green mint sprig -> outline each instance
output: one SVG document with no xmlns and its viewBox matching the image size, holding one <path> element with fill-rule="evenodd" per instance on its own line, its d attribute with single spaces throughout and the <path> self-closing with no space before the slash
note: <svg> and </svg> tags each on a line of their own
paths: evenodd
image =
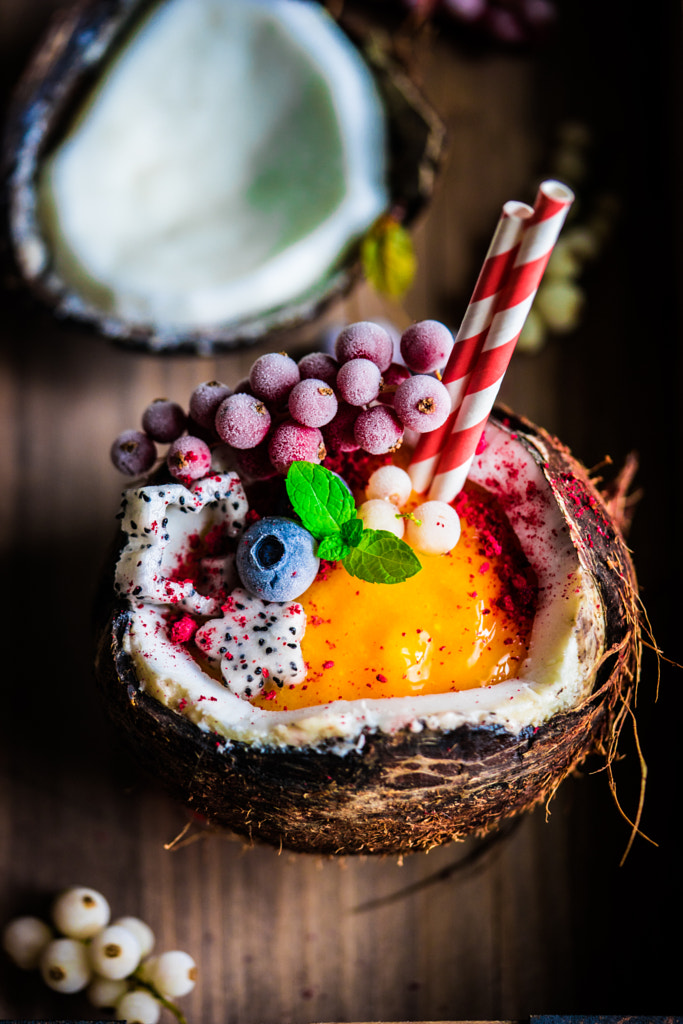
<svg viewBox="0 0 683 1024">
<path fill-rule="evenodd" d="M 410 546 L 389 531 L 366 529 L 356 514 L 355 502 L 347 486 L 337 475 L 326 468 L 310 462 L 297 461 L 290 466 L 285 482 L 289 499 L 302 524 L 318 541 L 318 557 L 331 561 L 340 561 L 349 574 L 372 583 L 399 583 L 416 574 L 421 568 L 420 562 Z"/>
</svg>

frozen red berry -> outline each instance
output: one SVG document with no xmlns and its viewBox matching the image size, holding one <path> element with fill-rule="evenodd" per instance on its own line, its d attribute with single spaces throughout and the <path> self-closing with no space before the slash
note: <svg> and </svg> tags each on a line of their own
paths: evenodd
<svg viewBox="0 0 683 1024">
<path fill-rule="evenodd" d="M 338 361 L 344 363 L 352 359 L 363 358 L 374 362 L 382 372 L 387 369 L 393 360 L 394 350 L 393 340 L 387 331 L 379 325 L 370 321 L 361 321 L 349 325 L 340 332 L 335 343 L 335 354 Z"/>
<path fill-rule="evenodd" d="M 116 468 L 121 472 L 130 476 L 136 476 L 149 471 L 155 463 L 157 456 L 157 449 L 153 440 L 144 431 L 132 430 L 125 430 L 115 439 L 110 449 L 111 460 Z"/>
<path fill-rule="evenodd" d="M 222 401 L 232 393 L 231 389 L 228 385 L 216 380 L 209 380 L 201 383 L 194 388 L 189 398 L 189 413 L 194 422 L 206 429 L 213 430 L 216 412 Z"/>
<path fill-rule="evenodd" d="M 242 449 L 253 448 L 265 439 L 271 425 L 271 416 L 264 402 L 255 396 L 245 393 L 236 393 L 225 398 L 218 407 L 215 417 L 215 429 L 220 439 L 235 448 Z"/>
<path fill-rule="evenodd" d="M 308 378 L 301 381 L 295 385 L 289 395 L 288 404 L 290 415 L 298 422 L 304 425 L 314 427 L 320 427 L 330 422 L 337 412 L 338 402 L 333 388 L 322 379 Z"/>
<path fill-rule="evenodd" d="M 182 483 L 186 485 L 210 472 L 211 466 L 211 451 L 209 447 L 202 439 L 189 435 L 184 435 L 171 444 L 167 453 L 167 465 L 171 475 Z"/>
<path fill-rule="evenodd" d="M 275 428 L 269 443 L 269 453 L 271 461 L 276 470 L 281 473 L 286 473 L 292 463 L 296 461 L 306 461 L 319 464 L 325 457 L 326 451 L 322 434 L 318 428 L 308 427 L 292 421 L 284 421 Z"/>
<path fill-rule="evenodd" d="M 356 451 L 359 447 L 354 435 L 354 425 L 359 413 L 358 407 L 351 406 L 344 402 L 340 402 L 334 419 L 323 427 L 322 431 L 326 446 L 333 453 Z"/>
<path fill-rule="evenodd" d="M 249 374 L 249 383 L 252 390 L 255 395 L 265 400 L 277 403 L 286 398 L 294 385 L 300 380 L 300 373 L 297 363 L 290 357 L 282 352 L 262 354 L 253 364 Z"/>
<path fill-rule="evenodd" d="M 394 398 L 394 394 L 398 385 L 411 376 L 411 370 L 406 366 L 399 363 L 392 363 L 382 376 L 382 383 L 378 399 L 381 403 L 392 406 Z"/>
<path fill-rule="evenodd" d="M 305 355 L 300 359 L 298 363 L 301 379 L 315 378 L 322 380 L 331 386 L 335 383 L 337 373 L 339 368 L 339 364 L 335 358 L 327 352 L 315 351 Z"/>
<path fill-rule="evenodd" d="M 382 381 L 381 373 L 377 364 L 366 358 L 356 358 L 342 364 L 337 375 L 336 386 L 340 397 L 349 404 L 355 406 L 364 406 L 376 399 L 379 393 Z"/>
<path fill-rule="evenodd" d="M 400 447 L 403 437 L 403 425 L 393 409 L 383 405 L 377 405 L 360 412 L 355 422 L 354 429 L 355 440 L 361 448 L 370 454 L 377 455 L 395 451 Z"/>
<path fill-rule="evenodd" d="M 451 401 L 449 392 L 445 385 L 435 377 L 420 374 L 413 376 L 399 385 L 394 396 L 394 409 L 405 427 L 420 433 L 429 432 L 441 426 L 447 419 L 451 411 Z"/>
<path fill-rule="evenodd" d="M 423 320 L 412 325 L 402 334 L 400 342 L 401 354 L 407 366 L 416 373 L 427 374 L 445 367 L 454 345 L 454 341 L 451 331 L 441 322 L 434 320 Z"/>
<path fill-rule="evenodd" d="M 146 407 L 142 415 L 142 426 L 145 433 L 155 441 L 166 443 L 173 441 L 183 433 L 187 424 L 187 419 L 184 409 L 177 403 L 165 398 L 157 398 Z"/>
</svg>

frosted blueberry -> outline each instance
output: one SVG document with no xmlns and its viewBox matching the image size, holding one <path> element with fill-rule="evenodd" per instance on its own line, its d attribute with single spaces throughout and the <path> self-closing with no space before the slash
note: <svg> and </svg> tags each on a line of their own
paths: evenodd
<svg viewBox="0 0 683 1024">
<path fill-rule="evenodd" d="M 315 543 L 311 534 L 296 522 L 282 517 L 265 517 L 249 527 L 240 540 L 237 551 L 237 570 L 244 586 L 250 592 L 266 601 L 285 602 L 298 597 L 311 585 L 318 571 L 319 560 L 315 554 Z"/>
</svg>

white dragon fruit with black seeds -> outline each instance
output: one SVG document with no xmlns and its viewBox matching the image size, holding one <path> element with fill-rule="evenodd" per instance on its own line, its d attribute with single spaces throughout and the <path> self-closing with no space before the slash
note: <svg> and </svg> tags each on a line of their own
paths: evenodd
<svg viewBox="0 0 683 1024">
<path fill-rule="evenodd" d="M 236 695 L 247 698 L 259 694 L 267 680 L 281 686 L 302 683 L 306 675 L 306 667 L 303 659 L 300 642 L 306 627 L 306 614 L 298 602 L 282 603 L 264 601 L 237 587 L 223 608 L 223 617 L 210 619 L 195 635 L 195 642 L 210 662 L 219 662 L 222 676 L 228 688 Z"/>
</svg>

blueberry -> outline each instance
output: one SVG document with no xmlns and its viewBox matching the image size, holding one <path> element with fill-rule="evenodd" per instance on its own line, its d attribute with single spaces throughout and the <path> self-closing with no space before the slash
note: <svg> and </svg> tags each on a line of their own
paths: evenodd
<svg viewBox="0 0 683 1024">
<path fill-rule="evenodd" d="M 285 602 L 297 598 L 311 585 L 318 571 L 319 561 L 314 552 L 315 544 L 313 536 L 298 523 L 283 517 L 266 517 L 254 523 L 241 537 L 236 554 L 237 570 L 245 588 L 263 600 L 279 602 Z"/>
</svg>

